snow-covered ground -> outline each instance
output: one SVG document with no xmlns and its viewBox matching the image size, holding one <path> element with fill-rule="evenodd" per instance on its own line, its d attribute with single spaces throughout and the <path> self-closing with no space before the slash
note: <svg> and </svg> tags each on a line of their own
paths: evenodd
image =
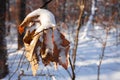
<svg viewBox="0 0 120 80">
<path fill-rule="evenodd" d="M 32 76 L 32 72 L 28 62 L 25 58 L 23 54 L 24 54 L 24 48 L 20 50 L 17 50 L 17 34 L 15 30 L 16 30 L 15 28 L 11 28 L 12 30 L 10 31 L 12 31 L 10 35 L 6 37 L 7 41 L 8 56 L 9 74 L 6 78 L 2 79 L 5 80 L 71 80 L 71 79 L 68 73 L 65 69 L 60 66 L 59 65 L 57 70 L 55 70 L 53 65 L 52 64 L 48 66 L 44 67 L 44 66 L 40 61 L 39 69 L 37 73 L 37 76 Z M 76 70 L 75 69 L 76 76 L 76 80 L 97 80 L 98 65 L 100 60 L 100 56 L 102 53 L 102 44 L 104 40 L 106 35 L 104 31 L 105 30 L 100 30 L 98 29 L 93 32 L 92 31 L 92 36 L 96 38 L 89 38 L 79 39 L 79 42 L 77 53 Z M 116 34 L 114 30 L 113 32 L 109 33 L 108 39 L 107 41 L 107 45 L 101 67 L 100 74 L 100 80 L 120 80 L 120 45 L 116 45 Z M 20 72 L 21 74 L 22 72 L 26 75 L 23 76 L 20 76 Z M 80 35 L 79 38 L 83 35 L 82 34 L 80 31 Z M 72 40 L 71 36 L 70 38 L 69 36 L 69 40 Z M 71 72 L 70 66 L 68 69 Z M 10 76 L 13 75 L 12 77 Z M 101 40 L 101 44 L 100 42 Z M 15 75 L 14 73 L 15 71 Z"/>
</svg>

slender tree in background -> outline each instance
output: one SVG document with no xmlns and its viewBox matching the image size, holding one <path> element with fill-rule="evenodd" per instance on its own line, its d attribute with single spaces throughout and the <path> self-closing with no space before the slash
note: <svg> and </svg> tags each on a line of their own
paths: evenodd
<svg viewBox="0 0 120 80">
<path fill-rule="evenodd" d="M 65 14 L 66 6 L 66 0 L 64 0 L 63 7 L 63 12 L 62 17 L 62 21 L 65 22 L 66 12 Z"/>
<path fill-rule="evenodd" d="M 6 21 L 10 22 L 11 21 L 11 17 L 10 8 L 10 1 L 8 0 L 6 0 Z M 6 34 L 9 35 L 10 33 L 10 25 L 8 25 L 6 30 Z"/>
<path fill-rule="evenodd" d="M 16 0 L 17 8 L 17 12 L 16 10 L 17 16 L 16 21 L 17 19 L 17 25 L 19 25 L 23 20 L 25 16 L 26 7 L 25 3 L 26 5 L 26 0 Z M 23 46 L 23 38 L 24 34 L 22 34 L 22 35 L 18 33 L 18 49 L 21 49 Z"/>
<path fill-rule="evenodd" d="M 5 35 L 5 19 L 6 5 L 6 0 L 0 0 L 0 79 L 5 77 L 8 73 L 8 68 L 6 64 L 7 54 L 6 44 Z"/>
</svg>

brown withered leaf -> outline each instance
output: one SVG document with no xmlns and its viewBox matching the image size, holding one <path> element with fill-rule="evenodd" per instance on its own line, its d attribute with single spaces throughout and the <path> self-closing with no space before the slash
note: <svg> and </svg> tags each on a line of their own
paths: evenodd
<svg viewBox="0 0 120 80">
<path fill-rule="evenodd" d="M 36 46 L 38 39 L 39 38 L 35 38 L 40 36 L 36 36 L 32 38 L 33 34 L 34 36 L 34 30 L 31 34 L 29 31 L 27 31 L 23 39 L 24 44 L 25 46 L 26 54 L 25 55 L 28 60 L 30 63 L 32 71 L 34 76 L 36 75 L 36 71 L 38 70 L 38 65 L 39 59 L 35 51 L 36 51 L 35 48 L 36 50 Z M 33 43 L 31 46 L 31 43 L 34 39 L 34 42 L 36 42 L 33 46 Z M 31 58 L 31 56 L 32 56 L 32 57 Z"/>
<path fill-rule="evenodd" d="M 69 60 L 69 53 L 68 55 L 70 46 L 69 44 L 71 43 L 66 39 L 65 40 L 65 36 L 61 33 L 60 37 L 61 37 L 62 40 L 61 45 L 63 48 L 61 50 L 63 49 L 65 53 L 64 56 L 66 57 L 65 62 L 66 63 L 62 63 L 60 59 L 59 58 L 59 63 L 66 69 L 67 69 Z M 61 55 L 61 57 L 62 57 L 62 56 Z"/>
<path fill-rule="evenodd" d="M 43 37 L 42 45 L 39 47 L 41 47 L 40 52 L 40 56 L 41 54 L 42 61 L 45 66 L 49 64 L 49 63 L 53 61 L 53 57 L 52 54 L 54 53 L 50 53 L 46 46 L 48 45 L 46 43 L 47 39 L 46 35 L 48 30 L 45 31 L 43 31 L 43 35 L 42 39 Z"/>
<path fill-rule="evenodd" d="M 33 75 L 35 76 L 38 69 L 39 63 L 38 65 L 39 59 L 39 58 L 34 52 L 33 55 L 32 59 L 30 59 L 30 55 L 28 51 L 25 56 L 26 56 L 26 57 L 30 63 Z"/>
<path fill-rule="evenodd" d="M 68 68 L 69 54 L 69 50 L 70 44 L 69 46 L 70 43 L 65 37 L 62 33 L 58 32 L 60 33 L 61 43 L 60 44 L 61 48 L 59 48 L 59 59 L 58 57 L 59 61 L 59 64 L 63 66 L 61 67 L 64 67 L 66 70 Z"/>
<path fill-rule="evenodd" d="M 61 42 L 59 46 L 57 46 L 55 41 L 54 38 L 54 32 L 51 34 L 53 34 L 53 38 L 52 36 L 53 40 L 52 38 L 54 47 L 53 49 L 53 53 L 49 52 L 50 51 L 46 48 L 47 44 L 46 45 L 47 42 L 45 41 L 50 40 L 45 38 L 47 38 L 46 35 L 46 34 L 50 34 L 47 32 L 49 30 L 46 30 L 46 33 L 42 34 L 44 35 L 42 44 L 40 52 L 41 54 L 42 61 L 44 65 L 48 65 L 50 62 L 54 62 L 54 63 L 56 67 L 58 63 L 64 67 L 66 70 L 68 66 L 68 61 L 69 53 L 68 55 L 69 47 L 70 42 L 66 39 L 65 38 L 63 34 L 58 31 L 58 35 L 59 33 L 60 35 Z M 64 64 L 61 59 L 64 57 L 65 59 Z M 61 51 L 63 51 L 62 56 L 59 55 L 61 55 Z M 59 48 L 60 45 L 62 48 Z"/>
<path fill-rule="evenodd" d="M 49 32 L 48 32 L 49 30 L 42 31 L 43 33 L 35 35 L 35 29 L 34 31 L 30 33 L 31 32 L 27 31 L 23 39 L 26 51 L 26 55 L 25 55 L 28 60 L 30 63 L 32 71 L 34 76 L 36 75 L 36 71 L 38 70 L 38 66 L 39 58 L 41 57 L 42 62 L 45 66 L 49 64 L 51 63 L 49 62 L 53 62 L 55 66 L 56 69 L 58 64 L 59 64 L 66 69 L 68 68 L 68 63 L 69 53 L 68 55 L 69 51 L 69 49 L 70 45 L 69 47 L 70 42 L 66 39 L 64 35 L 58 31 L 58 35 L 59 33 L 60 35 L 56 37 L 59 37 L 61 39 L 59 43 L 59 46 L 57 43 L 54 38 L 55 36 L 54 30 L 53 29 L 52 36 L 51 35 L 50 33 L 50 36 L 51 36 L 51 39 L 50 38 L 50 37 L 48 37 L 49 36 Z M 53 51 L 50 50 L 52 49 L 47 46 L 51 45 L 49 43 L 50 41 L 48 43 L 48 39 L 49 40 L 52 40 L 51 43 L 52 45 L 53 43 Z M 37 48 L 40 47 L 39 54 L 37 52 Z M 39 39 L 42 38 L 41 40 Z"/>
</svg>

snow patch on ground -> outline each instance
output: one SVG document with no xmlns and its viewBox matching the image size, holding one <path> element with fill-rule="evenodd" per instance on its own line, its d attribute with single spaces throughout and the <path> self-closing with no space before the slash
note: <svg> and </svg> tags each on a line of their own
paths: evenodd
<svg viewBox="0 0 120 80">
<path fill-rule="evenodd" d="M 25 76 L 20 76 L 21 80 L 71 80 L 69 75 L 67 71 L 63 68 L 60 66 L 59 65 L 57 70 L 54 70 L 52 62 L 51 65 L 45 67 L 40 61 L 40 64 L 38 72 L 37 70 L 38 75 L 45 74 L 49 74 L 46 76 L 35 76 L 37 77 L 31 76 L 26 76 L 28 75 L 33 75 L 32 74 L 32 72 L 28 62 L 23 55 L 19 68 L 18 66 L 21 57 L 24 53 L 24 48 L 18 51 L 17 48 L 17 35 L 16 37 L 17 31 L 16 33 L 14 27 L 13 29 L 13 33 L 9 36 L 6 37 L 7 41 L 8 56 L 8 60 L 9 70 L 10 71 L 9 75 L 5 78 L 2 80 L 8 80 L 9 78 L 16 70 L 18 68 L 18 70 L 17 71 L 11 79 L 12 80 L 18 80 L 20 73 L 21 70 L 23 70 L 25 75 L 26 73 L 27 75 Z M 97 29 L 93 32 L 97 33 L 93 35 L 94 39 L 93 38 L 85 39 L 80 39 L 82 33 L 80 33 L 79 40 L 79 44 L 77 52 L 76 71 L 75 69 L 76 76 L 76 80 L 97 80 L 97 67 L 99 62 L 99 58 L 102 52 L 102 45 L 100 42 L 104 41 L 105 33 L 105 31 L 103 30 L 97 30 Z M 114 33 L 113 35 L 111 31 L 111 34 L 109 34 L 107 45 L 105 52 L 105 57 L 104 55 L 103 61 L 101 67 L 100 80 L 120 80 L 120 45 L 115 45 L 116 42 L 116 38 Z M 70 66 L 68 69 L 70 72 L 71 74 L 71 71 Z M 73 44 L 72 42 L 71 45 Z M 51 75 L 53 76 L 48 76 Z M 98 38 L 100 39 L 97 39 Z"/>
</svg>

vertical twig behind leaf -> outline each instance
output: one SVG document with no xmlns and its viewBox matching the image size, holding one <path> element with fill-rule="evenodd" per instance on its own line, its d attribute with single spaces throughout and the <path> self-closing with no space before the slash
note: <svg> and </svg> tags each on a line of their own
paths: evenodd
<svg viewBox="0 0 120 80">
<path fill-rule="evenodd" d="M 74 39 L 75 43 L 74 41 L 74 46 L 72 56 L 72 61 L 69 57 L 69 59 L 72 71 L 72 80 L 75 80 L 75 68 L 76 56 L 78 44 L 79 39 L 78 41 L 79 33 L 82 23 L 82 16 L 84 12 L 85 4 L 85 0 L 81 0 L 78 4 L 80 9 L 80 13 L 78 21 L 78 26 L 76 32 L 75 41 Z"/>
</svg>

